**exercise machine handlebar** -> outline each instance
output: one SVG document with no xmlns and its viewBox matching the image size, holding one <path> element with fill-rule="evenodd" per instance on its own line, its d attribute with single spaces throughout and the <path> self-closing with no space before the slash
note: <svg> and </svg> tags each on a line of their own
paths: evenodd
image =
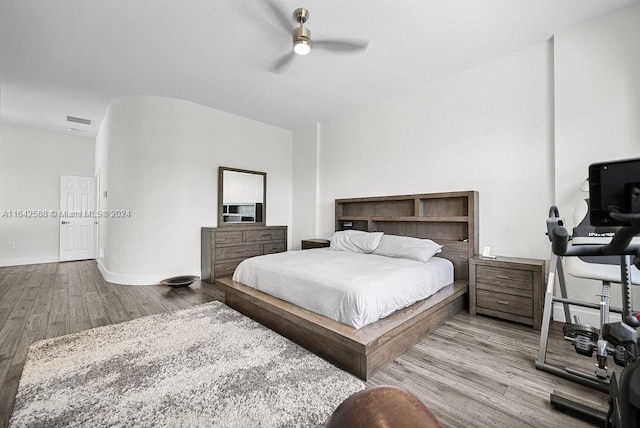
<svg viewBox="0 0 640 428">
<path fill-rule="evenodd" d="M 640 233 L 640 214 L 630 214 L 620 213 L 616 208 L 610 208 L 610 216 L 616 219 L 629 222 L 631 226 L 625 226 L 619 227 L 609 244 L 599 245 L 569 245 L 570 235 L 566 228 L 562 224 L 557 225 L 551 230 L 550 237 L 552 244 L 552 252 L 559 256 L 600 256 L 623 255 L 635 255 L 633 264 L 640 269 L 640 244 L 632 244 L 633 238 Z M 550 217 L 557 217 L 557 208 L 553 207 L 550 211 Z"/>
</svg>

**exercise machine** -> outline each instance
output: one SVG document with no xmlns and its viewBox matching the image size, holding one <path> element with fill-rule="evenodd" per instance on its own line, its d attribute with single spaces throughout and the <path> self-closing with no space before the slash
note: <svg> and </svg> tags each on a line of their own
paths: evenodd
<svg viewBox="0 0 640 428">
<path fill-rule="evenodd" d="M 633 312 L 631 291 L 634 283 L 632 274 L 640 265 L 640 246 L 634 239 L 640 232 L 640 159 L 592 164 L 589 168 L 589 181 L 588 224 L 581 223 L 573 232 L 576 237 L 587 228 L 593 229 L 582 240 L 575 239 L 573 244 L 556 207 L 551 207 L 547 224 L 547 233 L 552 244 L 552 254 L 546 290 L 539 351 L 536 361 L 536 368 L 543 370 L 609 393 L 611 405 L 607 414 L 556 394 L 551 394 L 551 402 L 554 407 L 594 423 L 619 428 L 640 426 L 640 358 L 637 329 L 640 323 Z M 563 328 L 564 337 L 571 342 L 578 354 L 592 356 L 595 352 L 597 362 L 594 375 L 576 370 L 551 364 L 546 361 L 548 338 L 554 303 L 563 304 L 566 323 Z M 563 258 L 572 263 L 582 264 L 589 269 L 582 269 L 576 276 L 603 281 L 599 305 L 568 298 L 564 278 Z M 600 328 L 582 324 L 578 317 L 571 318 L 571 305 L 600 310 Z M 621 283 L 622 308 L 613 308 L 609 305 L 611 282 Z M 611 378 L 607 371 L 607 358 L 611 355 L 616 364 L 625 367 L 618 378 L 614 374 Z M 622 321 L 611 323 L 609 317 L 611 312 L 621 313 Z M 560 286 L 560 296 L 553 295 L 557 279 Z"/>
</svg>

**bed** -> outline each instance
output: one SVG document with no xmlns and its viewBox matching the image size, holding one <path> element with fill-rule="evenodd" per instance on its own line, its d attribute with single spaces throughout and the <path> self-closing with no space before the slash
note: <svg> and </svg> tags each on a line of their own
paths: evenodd
<svg viewBox="0 0 640 428">
<path fill-rule="evenodd" d="M 453 264 L 441 257 L 431 257 L 425 262 L 403 258 L 389 257 L 376 254 L 324 248 L 301 251 L 291 251 L 245 259 L 235 270 L 233 280 L 321 315 L 358 329 L 386 317 L 396 311 L 428 297 L 453 281 Z M 336 232 L 337 235 L 354 231 Z M 394 236 L 384 235 L 387 240 Z"/>
<path fill-rule="evenodd" d="M 277 297 L 279 293 L 271 290 L 269 294 L 229 278 L 218 279 L 216 283 L 224 290 L 226 304 L 296 342 L 327 360 L 365 380 L 445 320 L 465 306 L 468 289 L 468 259 L 478 251 L 477 217 L 478 192 L 470 191 L 360 198 L 340 199 L 335 201 L 336 231 L 349 229 L 434 240 L 443 247 L 436 256 L 454 268 L 453 281 L 427 298 L 421 299 L 360 328 L 340 322 Z M 328 254 L 331 250 L 303 250 L 303 252 L 314 251 L 318 254 Z M 276 280 L 275 289 L 287 287 L 281 284 Z M 267 259 L 287 256 L 271 255 Z M 273 278 L 282 278 L 276 274 Z"/>
</svg>

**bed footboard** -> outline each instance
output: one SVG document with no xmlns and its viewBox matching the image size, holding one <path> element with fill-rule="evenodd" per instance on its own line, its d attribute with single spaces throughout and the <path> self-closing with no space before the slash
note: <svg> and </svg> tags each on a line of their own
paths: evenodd
<svg viewBox="0 0 640 428">
<path fill-rule="evenodd" d="M 229 306 L 295 342 L 332 363 L 364 380 L 368 380 L 374 373 L 386 365 L 432 330 L 465 306 L 468 287 L 467 280 L 459 280 L 445 287 L 427 299 L 416 303 L 372 324 L 357 329 L 322 316 L 234 281 L 230 278 L 223 278 L 215 281 L 225 292 L 225 303 Z"/>
</svg>

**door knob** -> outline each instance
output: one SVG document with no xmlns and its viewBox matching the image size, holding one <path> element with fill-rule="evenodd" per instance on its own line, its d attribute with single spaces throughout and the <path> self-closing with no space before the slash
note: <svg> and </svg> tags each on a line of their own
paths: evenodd
<svg viewBox="0 0 640 428">
<path fill-rule="evenodd" d="M 66 221 L 62 221 L 61 224 L 68 224 L 71 222 Z"/>
</svg>

